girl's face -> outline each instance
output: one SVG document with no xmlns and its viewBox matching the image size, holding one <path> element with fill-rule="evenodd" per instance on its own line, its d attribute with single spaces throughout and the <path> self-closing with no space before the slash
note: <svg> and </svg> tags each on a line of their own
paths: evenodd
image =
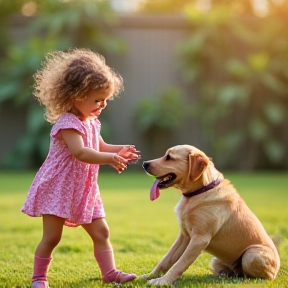
<svg viewBox="0 0 288 288">
<path fill-rule="evenodd" d="M 82 121 L 88 118 L 96 118 L 100 115 L 102 111 L 107 105 L 107 101 L 113 94 L 113 90 L 114 89 L 110 88 L 106 90 L 92 90 L 88 93 L 87 97 L 83 100 L 77 101 L 74 102 L 74 109 L 75 111 L 75 108 L 78 113 L 75 114 L 81 114 Z"/>
</svg>

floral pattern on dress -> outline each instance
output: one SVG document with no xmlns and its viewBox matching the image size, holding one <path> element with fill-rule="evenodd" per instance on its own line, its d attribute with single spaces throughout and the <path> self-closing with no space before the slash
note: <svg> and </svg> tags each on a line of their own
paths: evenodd
<svg viewBox="0 0 288 288">
<path fill-rule="evenodd" d="M 44 162 L 37 173 L 28 192 L 27 198 L 21 211 L 30 216 L 37 217 L 47 214 L 54 215 L 65 219 L 65 225 L 74 227 L 79 225 L 91 223 L 92 220 L 105 217 L 105 213 L 97 181 L 99 169 L 99 165 L 85 163 L 78 160 L 74 157 L 68 149 L 59 132 L 64 129 L 73 129 L 82 135 L 85 146 L 99 151 L 99 144 L 101 124 L 97 118 L 82 123 L 74 114 L 66 113 L 58 119 L 52 128 L 50 136 L 50 146 L 48 154 Z"/>
</svg>

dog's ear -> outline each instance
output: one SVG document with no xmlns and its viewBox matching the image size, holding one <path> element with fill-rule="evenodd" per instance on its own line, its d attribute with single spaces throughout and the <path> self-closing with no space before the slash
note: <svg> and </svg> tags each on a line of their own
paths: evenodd
<svg viewBox="0 0 288 288">
<path fill-rule="evenodd" d="M 188 174 L 191 180 L 194 181 L 198 180 L 203 173 L 207 166 L 208 166 L 209 160 L 208 158 L 200 154 L 189 154 L 189 172 Z"/>
</svg>

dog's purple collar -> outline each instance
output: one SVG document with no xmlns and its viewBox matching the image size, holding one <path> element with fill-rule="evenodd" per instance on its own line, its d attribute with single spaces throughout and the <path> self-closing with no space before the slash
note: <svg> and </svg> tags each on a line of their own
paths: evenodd
<svg viewBox="0 0 288 288">
<path fill-rule="evenodd" d="M 189 198 L 192 197 L 196 196 L 212 189 L 220 184 L 222 180 L 222 178 L 217 178 L 217 179 L 213 181 L 209 184 L 195 191 L 186 193 L 182 193 L 182 195 Z"/>
</svg>

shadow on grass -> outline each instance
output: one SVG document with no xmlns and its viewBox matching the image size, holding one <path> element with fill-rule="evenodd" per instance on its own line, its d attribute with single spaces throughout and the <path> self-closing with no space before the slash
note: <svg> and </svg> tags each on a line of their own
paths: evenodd
<svg viewBox="0 0 288 288">
<path fill-rule="evenodd" d="M 210 274 L 204 275 L 183 275 L 171 285 L 164 285 L 160 287 L 186 288 L 191 287 L 195 288 L 199 287 L 203 288 L 204 287 L 215 287 L 219 288 L 224 287 L 230 287 L 232 284 L 234 288 L 235 287 L 239 285 L 240 286 L 247 284 L 251 287 L 255 285 L 259 288 L 266 283 L 264 282 L 266 281 L 259 279 L 237 278 L 237 277 L 232 278 L 215 276 Z M 138 279 L 135 281 L 131 282 L 130 287 L 155 287 L 157 286 L 150 285 L 144 280 Z M 124 287 L 129 287 L 128 282 Z"/>
<path fill-rule="evenodd" d="M 237 277 L 221 277 L 209 274 L 205 274 L 207 275 L 183 275 L 179 280 L 175 282 L 174 286 L 179 287 L 188 286 L 192 284 L 195 285 L 200 285 L 202 288 L 204 284 L 216 284 L 220 285 L 241 284 L 264 284 L 265 282 L 264 280 L 260 279 L 253 279 Z M 217 286 L 220 287 L 222 286 Z"/>
</svg>

